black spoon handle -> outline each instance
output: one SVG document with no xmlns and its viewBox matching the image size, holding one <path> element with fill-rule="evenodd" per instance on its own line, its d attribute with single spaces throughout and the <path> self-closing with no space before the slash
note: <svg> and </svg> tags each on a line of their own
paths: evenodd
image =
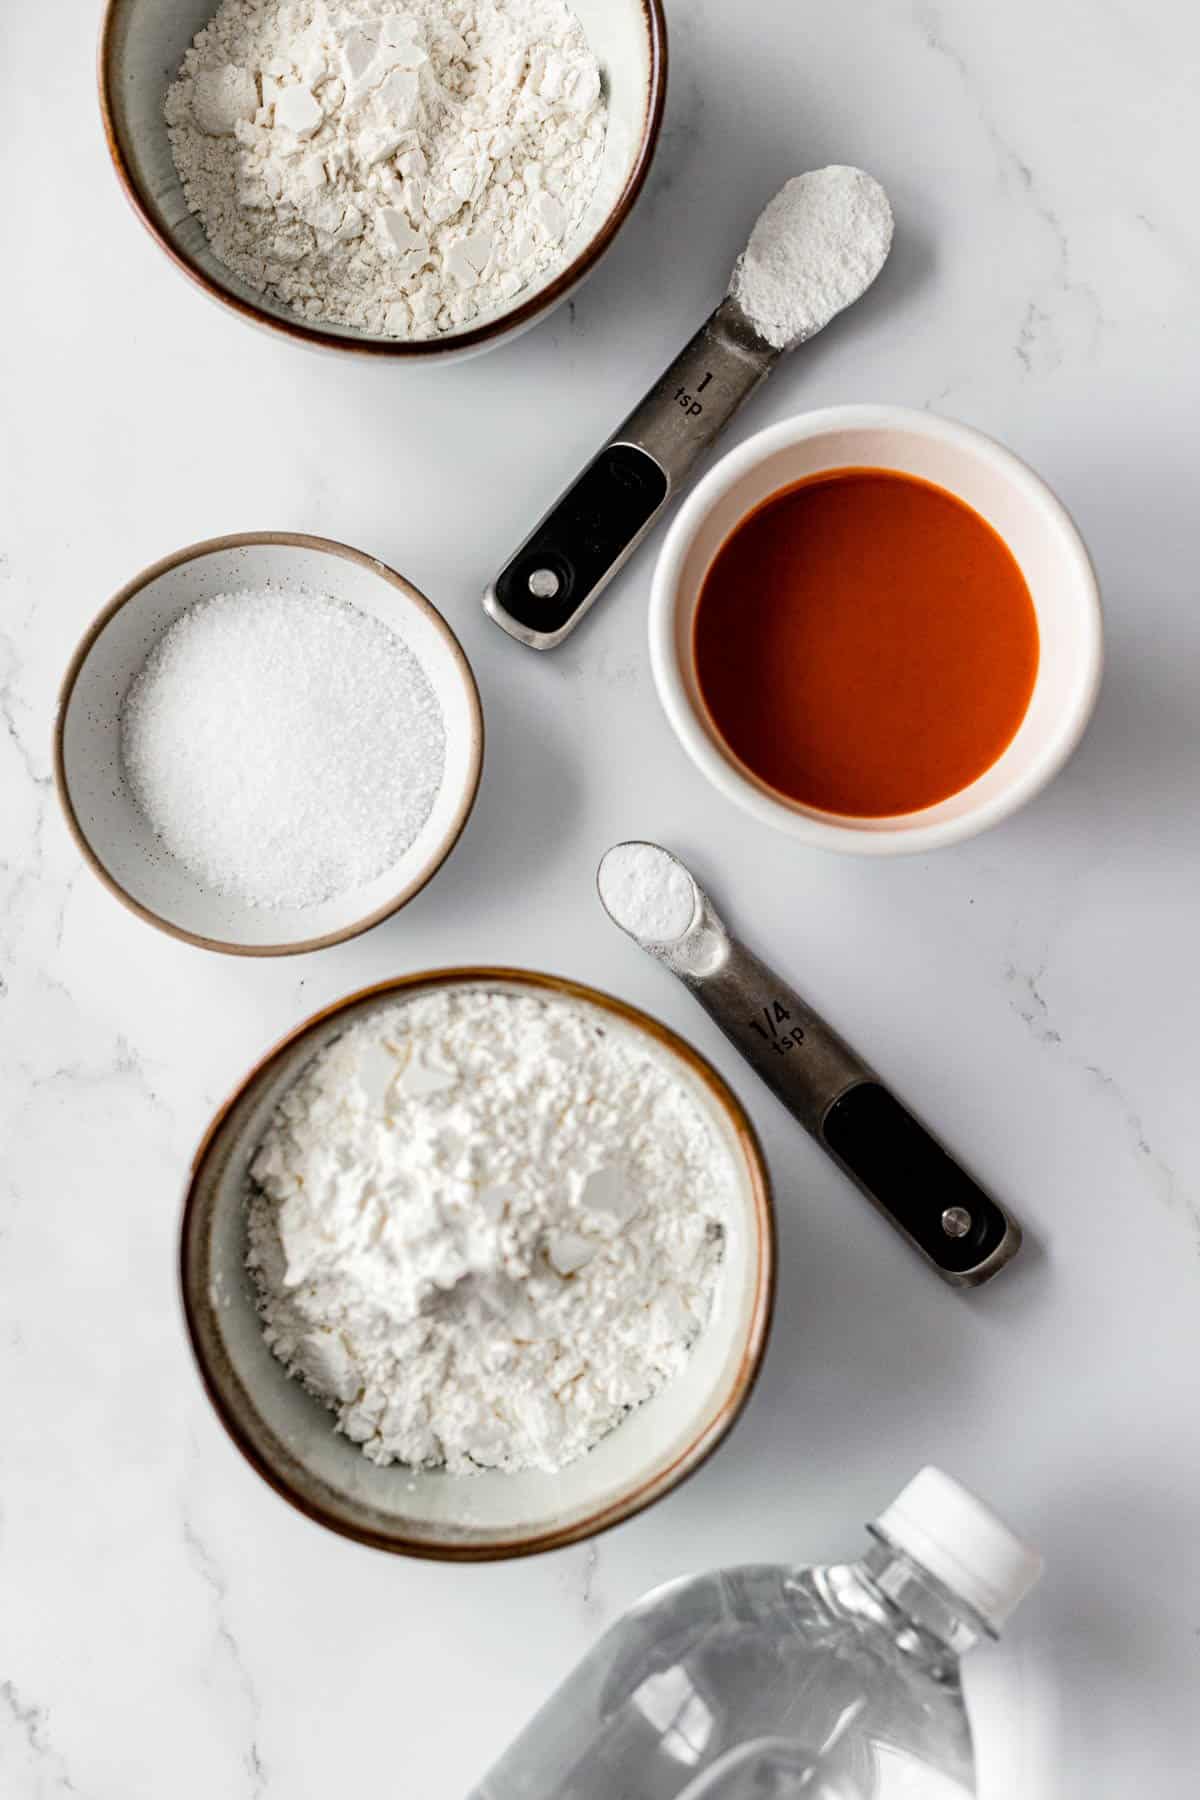
<svg viewBox="0 0 1200 1800">
<path fill-rule="evenodd" d="M 1019 1250 L 1022 1232 L 1014 1219 L 959 1164 L 928 1129 L 887 1088 L 874 1070 L 781 978 L 727 931 L 725 952 L 702 974 L 675 968 L 711 1016 L 787 1108 L 865 1194 L 950 1284 L 977 1287 L 1001 1269 Z"/>
<path fill-rule="evenodd" d="M 602 449 L 558 500 L 511 558 L 484 596 L 484 609 L 510 636 L 535 649 L 551 649 L 563 641 L 631 556 L 729 420 L 770 371 L 780 356 L 753 333 L 736 301 L 726 298 Z"/>
</svg>

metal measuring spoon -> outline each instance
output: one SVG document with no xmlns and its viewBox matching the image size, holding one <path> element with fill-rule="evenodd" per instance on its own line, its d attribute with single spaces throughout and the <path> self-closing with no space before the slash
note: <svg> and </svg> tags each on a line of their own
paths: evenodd
<svg viewBox="0 0 1200 1800">
<path fill-rule="evenodd" d="M 804 1128 L 948 1283 L 959 1286 L 979 1286 L 1010 1261 L 1022 1244 L 1016 1221 L 963 1170 L 927 1129 L 891 1093 L 874 1070 L 779 976 L 730 932 L 685 864 L 659 845 L 631 842 L 614 846 L 600 862 L 596 882 L 602 903 L 615 923 L 684 982 L 719 1027 Z"/>
<path fill-rule="evenodd" d="M 882 188 L 861 170 L 831 168 L 792 179 L 764 212 L 759 228 L 791 187 L 835 176 L 851 176 L 869 191 L 887 219 L 886 236 L 872 240 L 861 257 L 841 263 L 834 298 L 790 341 L 770 342 L 747 313 L 739 296 L 745 257 L 753 246 L 754 236 L 734 270 L 726 297 L 590 464 L 557 501 L 509 561 L 483 598 L 485 611 L 511 636 L 534 649 L 551 649 L 563 641 L 627 561 L 732 417 L 787 353 L 809 339 L 871 286 L 886 260 L 891 240 L 891 215 Z M 823 232 L 812 233 L 813 259 L 827 249 Z"/>
</svg>

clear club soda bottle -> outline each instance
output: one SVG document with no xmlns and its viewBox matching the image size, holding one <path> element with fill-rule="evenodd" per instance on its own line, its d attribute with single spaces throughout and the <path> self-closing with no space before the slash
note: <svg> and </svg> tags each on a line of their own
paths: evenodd
<svg viewBox="0 0 1200 1800">
<path fill-rule="evenodd" d="M 984 1635 L 995 1635 L 1040 1574 L 1040 1560 L 982 1503 L 940 1470 L 924 1468 L 870 1528 L 873 1541 L 858 1563 L 827 1567 L 747 1566 L 681 1579 L 650 1593 L 608 1631 L 473 1792 L 471 1800 L 801 1800 L 962 1800 L 976 1793 L 972 1739 L 960 1681 L 959 1659 Z"/>
</svg>

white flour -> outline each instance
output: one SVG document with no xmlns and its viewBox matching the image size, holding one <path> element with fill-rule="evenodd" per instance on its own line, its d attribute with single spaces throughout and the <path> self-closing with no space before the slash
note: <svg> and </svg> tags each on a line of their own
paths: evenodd
<svg viewBox="0 0 1200 1800">
<path fill-rule="evenodd" d="M 256 290 L 268 293 L 304 317 L 398 338 L 427 338 L 464 327 L 567 259 L 566 244 L 582 219 L 598 179 L 607 117 L 598 64 L 565 0 L 226 0 L 189 50 L 165 104 L 173 151 L 190 209 L 198 214 L 217 258 Z"/>
<path fill-rule="evenodd" d="M 417 837 L 435 803 L 445 767 L 445 727 L 437 697 L 417 659 L 387 625 L 350 604 L 306 589 L 267 588 L 218 596 L 192 605 L 162 636 L 131 685 L 121 712 L 121 757 L 132 796 L 165 849 L 209 889 L 270 908 L 309 906 L 360 886 L 394 865 Z"/>
<path fill-rule="evenodd" d="M 731 291 L 761 337 L 775 348 L 787 349 L 820 331 L 836 314 L 859 298 L 879 274 L 890 250 L 894 224 L 889 203 L 880 184 L 860 169 L 835 165 L 790 179 L 765 208 L 733 273 Z"/>
<path fill-rule="evenodd" d="M 252 1165 L 248 1261 L 258 1282 L 265 1335 L 276 1356 L 337 1413 L 337 1425 L 373 1460 L 469 1470 L 562 1469 L 682 1370 L 713 1305 L 735 1173 L 730 1153 L 666 1057 L 606 1015 L 560 1000 L 461 990 L 420 997 L 358 1024 L 313 1061 L 282 1101 Z"/>
<path fill-rule="evenodd" d="M 691 876 L 669 853 L 651 843 L 631 842 L 615 846 L 603 858 L 598 874 L 598 886 L 602 902 L 612 918 L 637 940 L 652 944 L 670 944 L 679 940 L 692 924 L 696 908 L 696 891 Z"/>
</svg>

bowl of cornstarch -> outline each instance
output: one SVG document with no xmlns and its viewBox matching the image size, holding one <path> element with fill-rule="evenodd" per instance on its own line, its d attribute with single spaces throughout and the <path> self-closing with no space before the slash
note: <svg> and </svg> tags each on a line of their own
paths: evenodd
<svg viewBox="0 0 1200 1800">
<path fill-rule="evenodd" d="M 434 1559 L 475 1561 L 524 1555 L 581 1540 L 653 1504 L 699 1466 L 724 1439 L 747 1401 L 765 1349 L 774 1287 L 774 1238 L 768 1173 L 750 1122 L 722 1078 L 677 1035 L 616 999 L 563 979 L 511 969 L 468 968 L 413 975 L 355 994 L 301 1026 L 254 1069 L 212 1123 L 194 1162 L 181 1231 L 181 1279 L 189 1334 L 204 1384 L 223 1423 L 255 1469 L 291 1503 L 325 1527 L 377 1548 Z"/>
<path fill-rule="evenodd" d="M 145 570 L 121 591 L 87 631 L 64 677 L 56 725 L 54 774 L 67 821 L 89 865 L 113 893 L 144 920 L 201 948 L 238 954 L 275 955 L 315 950 L 350 938 L 398 910 L 431 879 L 456 844 L 474 803 L 482 766 L 483 724 L 476 682 L 458 642 L 436 608 L 402 577 L 362 553 L 322 539 L 271 533 L 216 539 L 187 548 Z"/>
<path fill-rule="evenodd" d="M 442 359 L 486 349 L 532 324 L 566 297 L 611 244 L 641 191 L 657 144 L 665 97 L 667 48 L 661 0 L 217 0 L 107 0 L 101 37 L 99 94 L 114 168 L 137 214 L 176 265 L 210 296 L 247 319 L 317 346 L 404 360 Z"/>
</svg>

